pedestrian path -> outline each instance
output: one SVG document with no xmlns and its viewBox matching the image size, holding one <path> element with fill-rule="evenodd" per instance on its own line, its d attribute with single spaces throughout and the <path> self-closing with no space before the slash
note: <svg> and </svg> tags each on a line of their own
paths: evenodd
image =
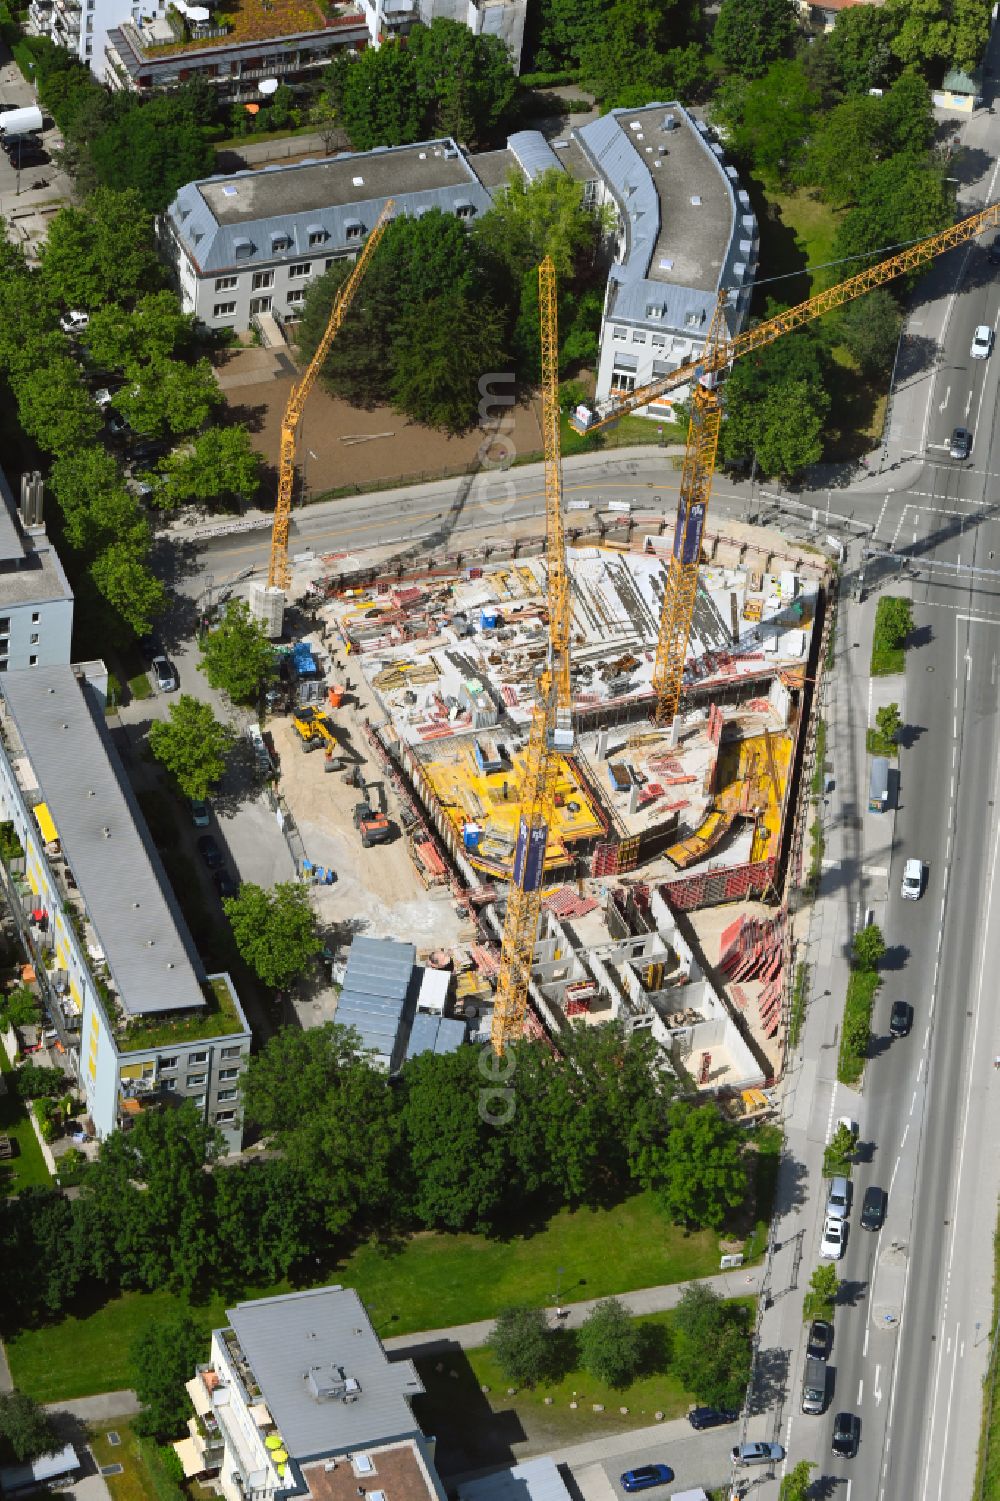
<svg viewBox="0 0 1000 1501">
<path fill-rule="evenodd" d="M 470 1349 L 485 1346 L 496 1321 L 492 1318 L 451 1327 L 396 1336 L 383 1340 L 385 1350 L 401 1353 L 447 1345 Z M 617 1295 L 621 1303 L 635 1316 L 668 1310 L 677 1306 L 687 1283 L 683 1282 L 636 1290 Z M 760 1289 L 762 1270 L 759 1265 L 692 1280 L 726 1298 L 755 1295 Z M 594 1299 L 561 1305 L 564 1316 L 558 1320 L 562 1327 L 578 1328 L 601 1299 Z"/>
</svg>

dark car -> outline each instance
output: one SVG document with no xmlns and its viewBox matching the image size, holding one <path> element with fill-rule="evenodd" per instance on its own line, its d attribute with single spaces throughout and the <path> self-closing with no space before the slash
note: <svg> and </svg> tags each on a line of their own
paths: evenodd
<svg viewBox="0 0 1000 1501">
<path fill-rule="evenodd" d="M 988 259 L 990 264 L 995 266 L 1000 265 L 1000 234 L 996 234 L 993 239 L 988 250 Z"/>
<path fill-rule="evenodd" d="M 636 1492 L 671 1482 L 674 1478 L 673 1471 L 663 1463 L 641 1466 L 623 1473 L 620 1478 L 623 1489 L 627 1492 Z"/>
<path fill-rule="evenodd" d="M 887 1193 L 881 1188 L 872 1184 L 865 1192 L 861 1215 L 861 1226 L 867 1230 L 878 1231 L 884 1223 L 887 1205 Z"/>
<path fill-rule="evenodd" d="M 852 1413 L 841 1412 L 835 1415 L 832 1439 L 832 1449 L 834 1453 L 843 1457 L 853 1457 L 857 1452 L 859 1444 L 861 1424 L 859 1417 Z"/>
<path fill-rule="evenodd" d="M 813 1357 L 826 1361 L 829 1357 L 832 1347 L 834 1330 L 832 1324 L 822 1319 L 814 1319 L 810 1325 L 806 1352 L 808 1357 Z"/>
<path fill-rule="evenodd" d="M 224 862 L 224 858 L 216 840 L 210 833 L 200 837 L 197 842 L 198 851 L 208 869 L 212 871 L 220 870 Z"/>
<path fill-rule="evenodd" d="M 130 424 L 124 416 L 117 412 L 107 408 L 107 424 L 109 433 L 114 437 L 123 438 L 130 434 L 132 430 Z"/>
<path fill-rule="evenodd" d="M 955 427 L 952 433 L 949 444 L 949 454 L 952 459 L 961 460 L 967 459 L 971 453 L 972 441 L 972 433 L 964 427 Z"/>
<path fill-rule="evenodd" d="M 913 1019 L 913 1007 L 904 1001 L 898 1000 L 892 1004 L 889 1027 L 891 1035 L 898 1038 L 906 1036 L 911 1030 Z"/>
<path fill-rule="evenodd" d="M 728 1424 L 737 1421 L 739 1415 L 737 1411 L 710 1407 L 695 1407 L 688 1412 L 688 1421 L 694 1429 L 700 1430 Z"/>
<path fill-rule="evenodd" d="M 146 460 L 160 457 L 168 451 L 170 444 L 163 440 L 143 435 L 136 435 L 135 441 L 131 445 L 130 452 L 133 460 Z"/>
<path fill-rule="evenodd" d="M 239 887 L 237 882 L 225 867 L 216 871 L 214 879 L 220 898 L 224 900 L 234 898 L 238 895 Z"/>
</svg>

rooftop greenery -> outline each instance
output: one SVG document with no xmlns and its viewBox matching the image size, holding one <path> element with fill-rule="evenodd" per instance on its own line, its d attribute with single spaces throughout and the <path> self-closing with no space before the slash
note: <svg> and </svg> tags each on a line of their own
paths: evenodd
<svg viewBox="0 0 1000 1501">
<path fill-rule="evenodd" d="M 202 986 L 207 1005 L 204 1010 L 188 1010 L 122 1020 L 115 1028 L 116 1042 L 121 1052 L 136 1052 L 172 1045 L 243 1033 L 247 1028 L 238 1011 L 226 980 L 221 976 L 213 976 Z"/>
</svg>

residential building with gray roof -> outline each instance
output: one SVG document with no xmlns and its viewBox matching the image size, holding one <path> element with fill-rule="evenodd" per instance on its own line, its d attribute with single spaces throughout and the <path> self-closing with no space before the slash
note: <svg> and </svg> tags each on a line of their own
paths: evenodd
<svg viewBox="0 0 1000 1501">
<path fill-rule="evenodd" d="M 74 597 L 59 558 L 47 536 L 42 520 L 41 477 L 30 475 L 23 476 L 24 506 L 18 507 L 5 474 L 0 469 L 0 673 L 70 662 Z"/>
</svg>

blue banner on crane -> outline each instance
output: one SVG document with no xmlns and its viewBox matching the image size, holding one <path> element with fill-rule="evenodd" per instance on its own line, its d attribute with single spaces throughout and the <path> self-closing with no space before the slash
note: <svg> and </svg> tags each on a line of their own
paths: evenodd
<svg viewBox="0 0 1000 1501">
<path fill-rule="evenodd" d="M 705 515 L 705 505 L 701 502 L 696 502 L 678 516 L 676 525 L 673 552 L 675 559 L 685 565 L 699 562 Z"/>
<path fill-rule="evenodd" d="M 549 827 L 543 823 L 530 828 L 523 816 L 519 822 L 519 826 L 513 866 L 513 880 L 516 887 L 525 892 L 537 891 L 542 886 L 544 877 L 544 859 Z"/>
</svg>

